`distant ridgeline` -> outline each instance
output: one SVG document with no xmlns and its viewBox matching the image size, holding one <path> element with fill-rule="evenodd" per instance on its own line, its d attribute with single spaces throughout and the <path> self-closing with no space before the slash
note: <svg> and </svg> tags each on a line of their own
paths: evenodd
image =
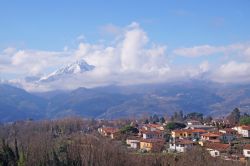
<svg viewBox="0 0 250 166">
<path fill-rule="evenodd" d="M 202 116 L 222 117 L 226 117 L 234 108 L 238 107 L 242 114 L 249 113 L 250 105 L 250 86 L 246 85 L 236 86 L 227 86 L 210 82 L 194 81 L 168 84 L 146 85 L 122 86 L 109 86 L 90 89 L 80 88 L 70 91 L 57 90 L 48 92 L 31 93 L 19 88 L 4 84 L 0 84 L 0 122 L 7 122 L 19 120 L 36 119 L 51 119 L 70 116 L 78 116 L 86 118 L 111 119 L 130 118 L 139 118 L 148 117 L 155 114 L 164 117 L 172 117 L 177 119 L 183 116 L 180 109 L 186 114 L 183 118 L 202 118 Z"/>
</svg>

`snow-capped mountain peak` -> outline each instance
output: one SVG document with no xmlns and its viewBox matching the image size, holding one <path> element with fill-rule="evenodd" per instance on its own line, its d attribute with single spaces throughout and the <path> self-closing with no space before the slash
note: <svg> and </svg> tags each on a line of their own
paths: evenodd
<svg viewBox="0 0 250 166">
<path fill-rule="evenodd" d="M 96 67 L 92 65 L 90 65 L 84 60 L 82 59 L 59 69 L 46 76 L 42 77 L 39 81 L 40 82 L 47 82 L 54 81 L 58 79 L 63 78 L 65 76 L 71 75 L 79 73 L 81 73 L 93 70 Z"/>
</svg>

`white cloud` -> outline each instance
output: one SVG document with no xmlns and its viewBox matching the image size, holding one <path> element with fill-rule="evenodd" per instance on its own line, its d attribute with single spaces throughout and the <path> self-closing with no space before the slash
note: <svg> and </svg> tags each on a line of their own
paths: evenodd
<svg viewBox="0 0 250 166">
<path fill-rule="evenodd" d="M 212 76 L 211 75 L 211 79 L 218 82 L 227 83 L 245 83 L 250 81 L 250 73 L 249 75 L 250 67 L 250 63 L 246 62 L 239 62 L 231 61 L 227 63 L 222 65 L 217 69 L 219 70 L 215 70 Z"/>
<path fill-rule="evenodd" d="M 116 34 L 115 39 L 111 44 L 106 42 L 102 43 L 92 44 L 82 41 L 79 43 L 78 47 L 74 49 L 66 47 L 61 51 L 50 51 L 23 49 L 19 50 L 11 47 L 4 50 L 0 54 L 0 69 L 1 75 L 14 75 L 14 78 L 47 74 L 52 71 L 80 59 L 86 60 L 91 65 L 95 65 L 95 70 L 88 72 L 74 75 L 54 82 L 41 84 L 35 84 L 22 80 L 16 81 L 27 89 L 32 90 L 51 90 L 56 88 L 65 89 L 73 89 L 81 86 L 90 87 L 112 84 L 127 85 L 132 84 L 164 82 L 174 81 L 182 79 L 195 78 L 207 78 L 219 82 L 245 82 L 250 81 L 250 77 L 248 73 L 250 70 L 250 43 L 241 43 L 223 46 L 219 46 L 203 45 L 186 48 L 180 48 L 170 51 L 176 55 L 196 58 L 202 56 L 206 56 L 196 65 L 184 65 L 178 66 L 171 64 L 167 54 L 167 45 L 158 45 L 151 42 L 146 32 L 142 29 L 138 23 L 134 22 L 123 28 L 119 28 L 119 32 L 114 30 Z M 212 55 L 222 53 L 228 56 L 234 56 L 234 58 L 224 59 L 216 64 L 207 60 L 206 57 Z M 242 62 L 244 60 L 247 62 Z"/>
<path fill-rule="evenodd" d="M 241 43 L 239 44 L 235 44 L 223 46 L 219 46 L 203 45 L 196 46 L 190 47 L 176 48 L 178 49 L 173 50 L 173 54 L 180 56 L 191 57 L 195 58 L 196 57 L 213 55 L 217 54 L 221 54 L 221 53 L 226 55 L 229 54 L 237 54 L 246 55 L 247 51 L 250 47 L 250 44 L 248 43 Z M 250 54 L 249 55 L 250 57 Z"/>
<path fill-rule="evenodd" d="M 31 75 L 38 75 L 44 72 L 51 71 L 52 68 L 57 68 L 73 62 L 79 59 L 85 59 L 90 64 L 96 66 L 94 71 L 85 73 L 70 77 L 65 80 L 60 80 L 61 83 L 56 82 L 45 85 L 39 85 L 41 89 L 50 89 L 55 87 L 64 86 L 64 88 L 69 88 L 81 86 L 93 86 L 111 84 L 130 84 L 154 82 L 158 82 L 176 76 L 170 74 L 170 68 L 168 64 L 168 60 L 166 54 L 166 46 L 162 45 L 152 44 L 147 35 L 141 28 L 138 23 L 134 22 L 122 29 L 122 30 L 118 37 L 111 45 L 97 44 L 92 44 L 84 42 L 79 43 L 78 48 L 74 50 L 66 49 L 62 52 L 53 52 L 37 50 L 17 50 L 8 56 L 10 59 L 10 63 L 4 67 L 9 73 L 10 71 L 23 76 L 23 77 Z M 38 85 L 34 85 L 21 81 L 28 89 L 37 88 Z M 70 81 L 70 84 L 66 83 Z"/>
<path fill-rule="evenodd" d="M 224 47 L 216 47 L 208 45 L 203 45 L 199 46 L 196 46 L 188 48 L 179 48 L 173 51 L 174 54 L 181 56 L 191 57 L 195 57 L 209 55 L 220 52 L 223 52 L 225 50 Z"/>
<path fill-rule="evenodd" d="M 158 69 L 167 68 L 166 46 L 152 45 L 149 42 L 147 35 L 140 27 L 137 23 L 133 23 L 123 29 L 123 34 L 121 38 L 112 45 L 108 46 L 100 45 L 93 45 L 86 43 L 80 43 L 78 49 L 75 54 L 79 58 L 83 58 L 90 64 L 95 65 L 97 70 L 100 69 L 114 73 L 115 72 L 137 72 L 142 71 L 147 72 L 151 69 L 160 70 Z"/>
<path fill-rule="evenodd" d="M 143 47 L 148 41 L 147 35 L 146 35 L 144 31 L 141 30 L 138 26 L 139 25 L 132 24 L 130 25 L 131 29 L 126 32 L 125 35 L 123 42 L 121 44 L 121 63 L 122 69 L 127 70 L 133 70 L 137 69 L 143 65 L 143 63 L 147 57 L 144 57 L 143 51 Z"/>
<path fill-rule="evenodd" d="M 52 69 L 57 67 L 61 64 L 65 64 L 65 62 L 69 60 L 67 52 L 52 52 L 48 51 L 32 50 L 14 50 L 16 51 L 11 51 L 11 54 L 8 50 L 8 54 L 2 54 L 0 57 L 0 61 L 1 71 L 6 75 L 10 74 L 9 75 L 13 74 L 19 78 L 23 76 L 23 77 L 31 75 L 34 75 L 41 74 L 52 68 Z M 3 52 L 7 53 L 6 52 L 5 49 Z"/>
<path fill-rule="evenodd" d="M 11 54 L 15 52 L 17 50 L 13 47 L 9 47 L 3 50 L 4 55 L 5 54 Z"/>
<path fill-rule="evenodd" d="M 77 41 L 81 41 L 86 39 L 87 38 L 83 35 L 79 35 L 77 38 Z"/>
</svg>

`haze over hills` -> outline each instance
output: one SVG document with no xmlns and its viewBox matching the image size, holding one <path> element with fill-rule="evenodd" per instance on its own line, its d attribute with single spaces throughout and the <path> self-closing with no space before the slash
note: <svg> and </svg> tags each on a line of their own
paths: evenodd
<svg viewBox="0 0 250 166">
<path fill-rule="evenodd" d="M 3 122 L 26 119 L 30 118 L 34 119 L 55 118 L 70 116 L 78 116 L 90 118 L 114 119 L 117 118 L 140 117 L 154 114 L 165 115 L 170 115 L 177 111 L 182 110 L 186 113 L 194 112 L 200 112 L 206 115 L 210 115 L 218 117 L 227 115 L 230 112 L 236 107 L 240 108 L 242 112 L 249 112 L 250 106 L 250 85 L 226 85 L 203 81 L 195 80 L 176 83 L 128 86 L 110 86 L 94 88 L 91 89 L 81 88 L 71 91 L 56 91 L 36 93 L 29 93 L 24 90 L 7 85 L 0 84 L 0 121 Z"/>
</svg>

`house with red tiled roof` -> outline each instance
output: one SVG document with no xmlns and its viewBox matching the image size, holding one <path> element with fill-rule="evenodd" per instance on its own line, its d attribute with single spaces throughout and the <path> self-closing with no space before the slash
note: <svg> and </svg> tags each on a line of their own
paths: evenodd
<svg viewBox="0 0 250 166">
<path fill-rule="evenodd" d="M 239 134 L 243 136 L 241 137 L 244 137 L 249 138 L 250 136 L 250 125 L 246 126 L 248 125 L 244 125 L 240 126 L 237 126 L 232 129 L 236 130 L 238 133 Z"/>
<path fill-rule="evenodd" d="M 244 157 L 246 157 L 250 158 L 250 144 L 246 144 L 243 148 L 243 153 Z"/>
<path fill-rule="evenodd" d="M 220 129 L 219 132 L 221 133 L 228 134 L 237 135 L 237 131 L 233 129 L 229 128 L 223 128 L 225 129 Z"/>
<path fill-rule="evenodd" d="M 179 138 L 190 139 L 199 139 L 201 135 L 202 134 L 207 132 L 206 130 L 202 129 L 181 129 L 179 130 L 173 130 L 171 133 L 172 138 L 179 139 Z"/>
<path fill-rule="evenodd" d="M 179 139 L 171 141 L 169 145 L 169 149 L 170 151 L 179 152 L 185 152 L 189 150 L 193 147 L 194 143 L 193 141 L 185 139 Z"/>
<path fill-rule="evenodd" d="M 221 154 L 226 154 L 230 149 L 230 144 L 214 143 L 206 143 L 204 146 L 209 152 L 212 157 L 217 157 L 223 155 Z"/>
<path fill-rule="evenodd" d="M 144 130 L 151 131 L 159 130 L 164 131 L 164 129 L 163 125 L 157 124 L 146 124 L 142 126 L 143 131 Z"/>
<path fill-rule="evenodd" d="M 220 133 L 203 133 L 205 134 L 201 134 L 201 141 L 218 142 L 220 142 L 220 141 L 222 134 Z"/>
<path fill-rule="evenodd" d="M 134 149 L 138 149 L 140 146 L 140 139 L 142 138 L 136 137 L 128 137 L 126 140 L 126 144 L 130 146 L 130 147 Z"/>
<path fill-rule="evenodd" d="M 113 139 L 117 137 L 118 134 L 119 136 L 119 129 L 111 127 L 100 127 L 102 128 L 98 128 L 98 132 L 102 135 L 105 136 L 109 136 Z"/>
<path fill-rule="evenodd" d="M 145 130 L 141 131 L 141 132 L 143 139 L 163 139 L 164 137 L 164 132 L 159 130 L 150 131 Z"/>
<path fill-rule="evenodd" d="M 164 143 L 165 143 L 164 139 L 141 139 L 140 142 L 140 149 L 143 150 L 149 151 L 158 152 L 162 151 L 164 148 Z"/>
</svg>

